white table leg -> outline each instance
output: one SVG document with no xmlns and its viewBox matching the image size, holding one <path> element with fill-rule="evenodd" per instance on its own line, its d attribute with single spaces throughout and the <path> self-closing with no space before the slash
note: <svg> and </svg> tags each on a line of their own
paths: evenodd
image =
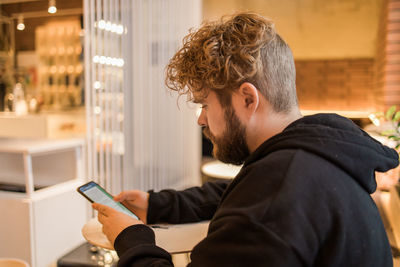
<svg viewBox="0 0 400 267">
<path fill-rule="evenodd" d="M 32 163 L 32 159 L 30 154 L 25 152 L 23 156 L 24 160 L 24 169 L 25 175 L 26 193 L 28 198 L 32 196 L 34 190 L 33 177 Z"/>
</svg>

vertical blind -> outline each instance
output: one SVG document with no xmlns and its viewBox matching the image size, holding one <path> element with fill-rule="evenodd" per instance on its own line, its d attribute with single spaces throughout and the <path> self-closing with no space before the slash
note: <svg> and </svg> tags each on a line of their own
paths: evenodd
<svg viewBox="0 0 400 267">
<path fill-rule="evenodd" d="M 96 181 L 114 194 L 123 190 L 136 189 L 144 190 L 170 188 L 180 189 L 200 183 L 199 173 L 201 156 L 201 133 L 196 123 L 195 106 L 186 102 L 185 97 L 177 98 L 176 94 L 169 92 L 164 85 L 165 67 L 182 42 L 182 38 L 188 33 L 189 28 L 198 26 L 201 18 L 201 0 L 84 0 L 85 54 L 85 99 L 87 118 L 87 177 Z"/>
</svg>

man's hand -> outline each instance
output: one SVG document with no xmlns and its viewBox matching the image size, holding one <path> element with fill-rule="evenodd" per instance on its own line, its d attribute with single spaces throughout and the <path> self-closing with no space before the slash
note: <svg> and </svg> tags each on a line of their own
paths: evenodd
<svg viewBox="0 0 400 267">
<path fill-rule="evenodd" d="M 148 207 L 149 193 L 137 190 L 131 190 L 129 191 L 125 191 L 114 197 L 115 201 L 123 203 L 126 207 L 139 217 L 146 225 L 147 221 L 147 215 Z"/>
<path fill-rule="evenodd" d="M 103 226 L 102 231 L 107 237 L 111 244 L 114 245 L 115 239 L 123 230 L 129 226 L 139 224 L 143 224 L 143 222 L 135 219 L 132 217 L 116 210 L 110 207 L 97 203 L 93 203 L 92 206 L 94 209 L 98 211 L 98 220 Z"/>
</svg>

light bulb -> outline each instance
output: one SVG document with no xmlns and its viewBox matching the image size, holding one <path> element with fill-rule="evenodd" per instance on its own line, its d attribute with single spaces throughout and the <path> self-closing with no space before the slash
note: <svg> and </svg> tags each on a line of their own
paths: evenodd
<svg viewBox="0 0 400 267">
<path fill-rule="evenodd" d="M 116 58 L 112 58 L 111 65 L 116 66 L 118 65 L 118 59 Z"/>
<path fill-rule="evenodd" d="M 119 59 L 118 60 L 117 66 L 119 67 L 123 67 L 124 65 L 124 60 L 121 58 Z"/>
<path fill-rule="evenodd" d="M 25 29 L 25 27 L 24 23 L 18 23 L 17 28 L 17 29 L 21 31 Z"/>
<path fill-rule="evenodd" d="M 18 19 L 17 30 L 20 30 L 21 31 L 25 29 L 24 19 L 22 14 L 18 16 Z"/>
<path fill-rule="evenodd" d="M 100 61 L 99 59 L 100 64 L 105 64 L 106 62 L 106 57 L 104 56 L 100 56 Z"/>
<path fill-rule="evenodd" d="M 118 28 L 117 24 L 113 23 L 111 25 L 111 32 L 116 33 Z"/>
<path fill-rule="evenodd" d="M 56 3 L 56 1 L 54 0 L 49 0 L 49 2 L 48 13 L 53 14 L 57 12 Z"/>
<path fill-rule="evenodd" d="M 112 27 L 112 26 L 111 22 L 106 22 L 105 26 L 105 30 L 107 31 L 111 31 Z"/>
<path fill-rule="evenodd" d="M 94 84 L 94 88 L 96 89 L 100 89 L 101 87 L 101 83 L 99 81 L 95 81 Z"/>
<path fill-rule="evenodd" d="M 124 29 L 122 25 L 118 25 L 117 28 L 117 32 L 116 30 L 117 34 L 123 34 Z"/>
<path fill-rule="evenodd" d="M 99 63 L 100 61 L 100 57 L 97 55 L 96 54 L 93 58 L 93 62 L 95 63 Z"/>
<path fill-rule="evenodd" d="M 104 20 L 100 20 L 98 24 L 98 27 L 101 29 L 105 29 L 106 26 L 106 22 Z"/>
<path fill-rule="evenodd" d="M 94 113 L 96 114 L 100 114 L 101 112 L 101 107 L 100 106 L 96 106 L 94 109 Z"/>
</svg>

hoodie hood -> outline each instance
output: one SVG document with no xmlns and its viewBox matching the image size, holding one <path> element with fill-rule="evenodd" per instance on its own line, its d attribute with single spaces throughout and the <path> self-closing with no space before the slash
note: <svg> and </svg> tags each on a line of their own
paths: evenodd
<svg viewBox="0 0 400 267">
<path fill-rule="evenodd" d="M 326 159 L 333 163 L 342 169 L 355 179 L 368 193 L 373 193 L 376 189 L 375 171 L 384 172 L 396 167 L 399 163 L 399 155 L 395 150 L 383 145 L 374 139 L 356 125 L 351 120 L 335 114 L 318 114 L 310 116 L 306 116 L 292 123 L 288 126 L 279 134 L 274 136 L 266 141 L 251 154 L 244 164 L 244 167 L 274 151 L 285 149 L 302 149 L 317 155 Z"/>
</svg>

